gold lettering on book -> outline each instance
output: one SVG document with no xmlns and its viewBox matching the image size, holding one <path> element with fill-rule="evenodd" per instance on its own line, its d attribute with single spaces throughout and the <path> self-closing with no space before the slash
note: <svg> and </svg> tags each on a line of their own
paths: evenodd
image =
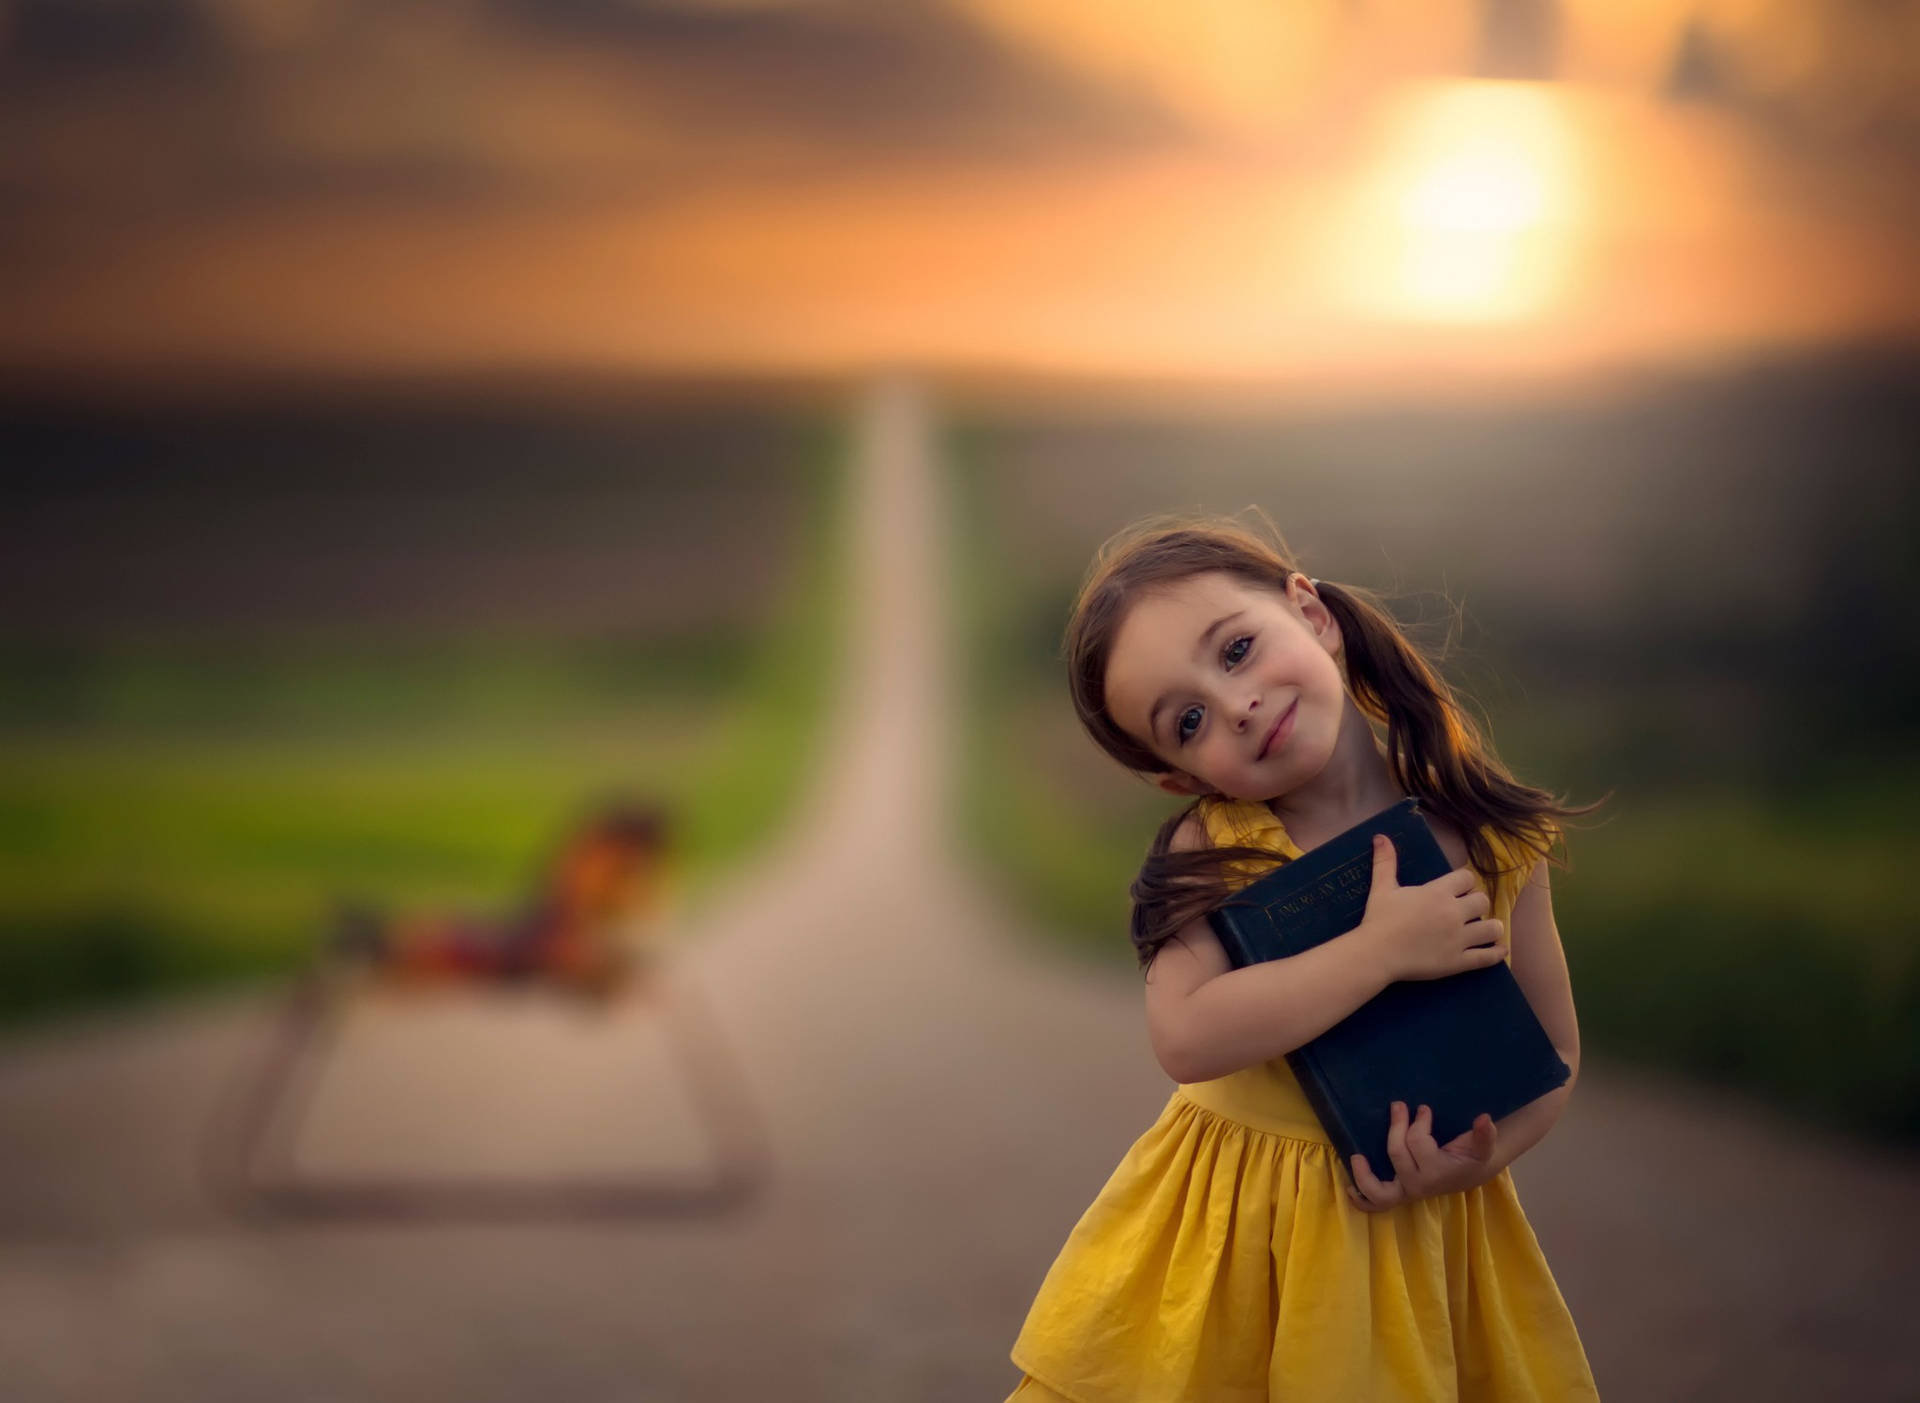
<svg viewBox="0 0 1920 1403">
<path fill-rule="evenodd" d="M 1323 905 L 1352 900 L 1357 897 L 1363 900 L 1371 881 L 1372 861 L 1370 852 L 1364 860 L 1349 862 L 1331 872 L 1315 883 L 1281 902 L 1272 903 L 1265 908 L 1267 915 L 1277 923 Z"/>
</svg>

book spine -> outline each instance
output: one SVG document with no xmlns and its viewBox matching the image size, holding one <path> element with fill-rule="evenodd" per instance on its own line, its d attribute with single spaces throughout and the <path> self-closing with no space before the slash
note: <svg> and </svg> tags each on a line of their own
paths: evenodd
<svg viewBox="0 0 1920 1403">
<path fill-rule="evenodd" d="M 1316 1058 L 1304 1047 L 1287 1054 L 1287 1060 L 1305 1096 L 1339 1153 L 1350 1180 L 1353 1176 L 1350 1155 L 1365 1152 L 1355 1128 L 1343 1114 L 1322 1073 Z M 1378 1173 L 1369 1156 L 1369 1165 Z"/>
<path fill-rule="evenodd" d="M 1257 962 L 1237 922 L 1244 918 L 1233 906 L 1226 906 L 1208 913 L 1209 924 L 1234 968 L 1241 968 Z"/>
</svg>

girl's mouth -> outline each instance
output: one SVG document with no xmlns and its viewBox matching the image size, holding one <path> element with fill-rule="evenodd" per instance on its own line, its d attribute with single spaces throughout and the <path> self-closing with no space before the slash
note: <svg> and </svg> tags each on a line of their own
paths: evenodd
<svg viewBox="0 0 1920 1403">
<path fill-rule="evenodd" d="M 1271 749 L 1282 743 L 1290 733 L 1298 702 L 1297 697 L 1276 722 L 1273 728 L 1268 734 L 1255 760 L 1263 760 Z"/>
</svg>

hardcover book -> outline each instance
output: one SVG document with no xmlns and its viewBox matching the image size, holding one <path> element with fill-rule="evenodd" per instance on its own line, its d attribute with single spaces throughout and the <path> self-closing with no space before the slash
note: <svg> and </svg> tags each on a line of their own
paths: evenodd
<svg viewBox="0 0 1920 1403">
<path fill-rule="evenodd" d="M 1380 1181 L 1396 1177 L 1386 1150 L 1392 1100 L 1406 1102 L 1410 1120 L 1420 1104 L 1431 1106 L 1433 1138 L 1442 1146 L 1469 1129 L 1481 1112 L 1499 1119 L 1564 1084 L 1571 1077 L 1505 961 L 1439 979 L 1397 981 L 1317 1038 L 1288 1054 L 1287 1061 L 1352 1177 L 1351 1156 L 1361 1152 Z M 1372 835 L 1384 832 L 1394 844 L 1400 885 L 1419 885 L 1445 875 L 1453 866 L 1412 798 L 1405 799 L 1247 885 L 1209 915 L 1210 923 L 1234 967 L 1293 956 L 1355 928 L 1364 915 L 1373 872 Z"/>
</svg>

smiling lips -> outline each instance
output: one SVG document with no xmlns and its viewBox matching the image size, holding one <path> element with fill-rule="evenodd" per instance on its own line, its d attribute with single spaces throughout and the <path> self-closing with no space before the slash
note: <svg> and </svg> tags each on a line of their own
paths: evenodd
<svg viewBox="0 0 1920 1403">
<path fill-rule="evenodd" d="M 1255 760 L 1263 760 L 1272 748 L 1290 732 L 1292 719 L 1298 704 L 1297 698 L 1278 719 L 1264 741 Z"/>
</svg>

